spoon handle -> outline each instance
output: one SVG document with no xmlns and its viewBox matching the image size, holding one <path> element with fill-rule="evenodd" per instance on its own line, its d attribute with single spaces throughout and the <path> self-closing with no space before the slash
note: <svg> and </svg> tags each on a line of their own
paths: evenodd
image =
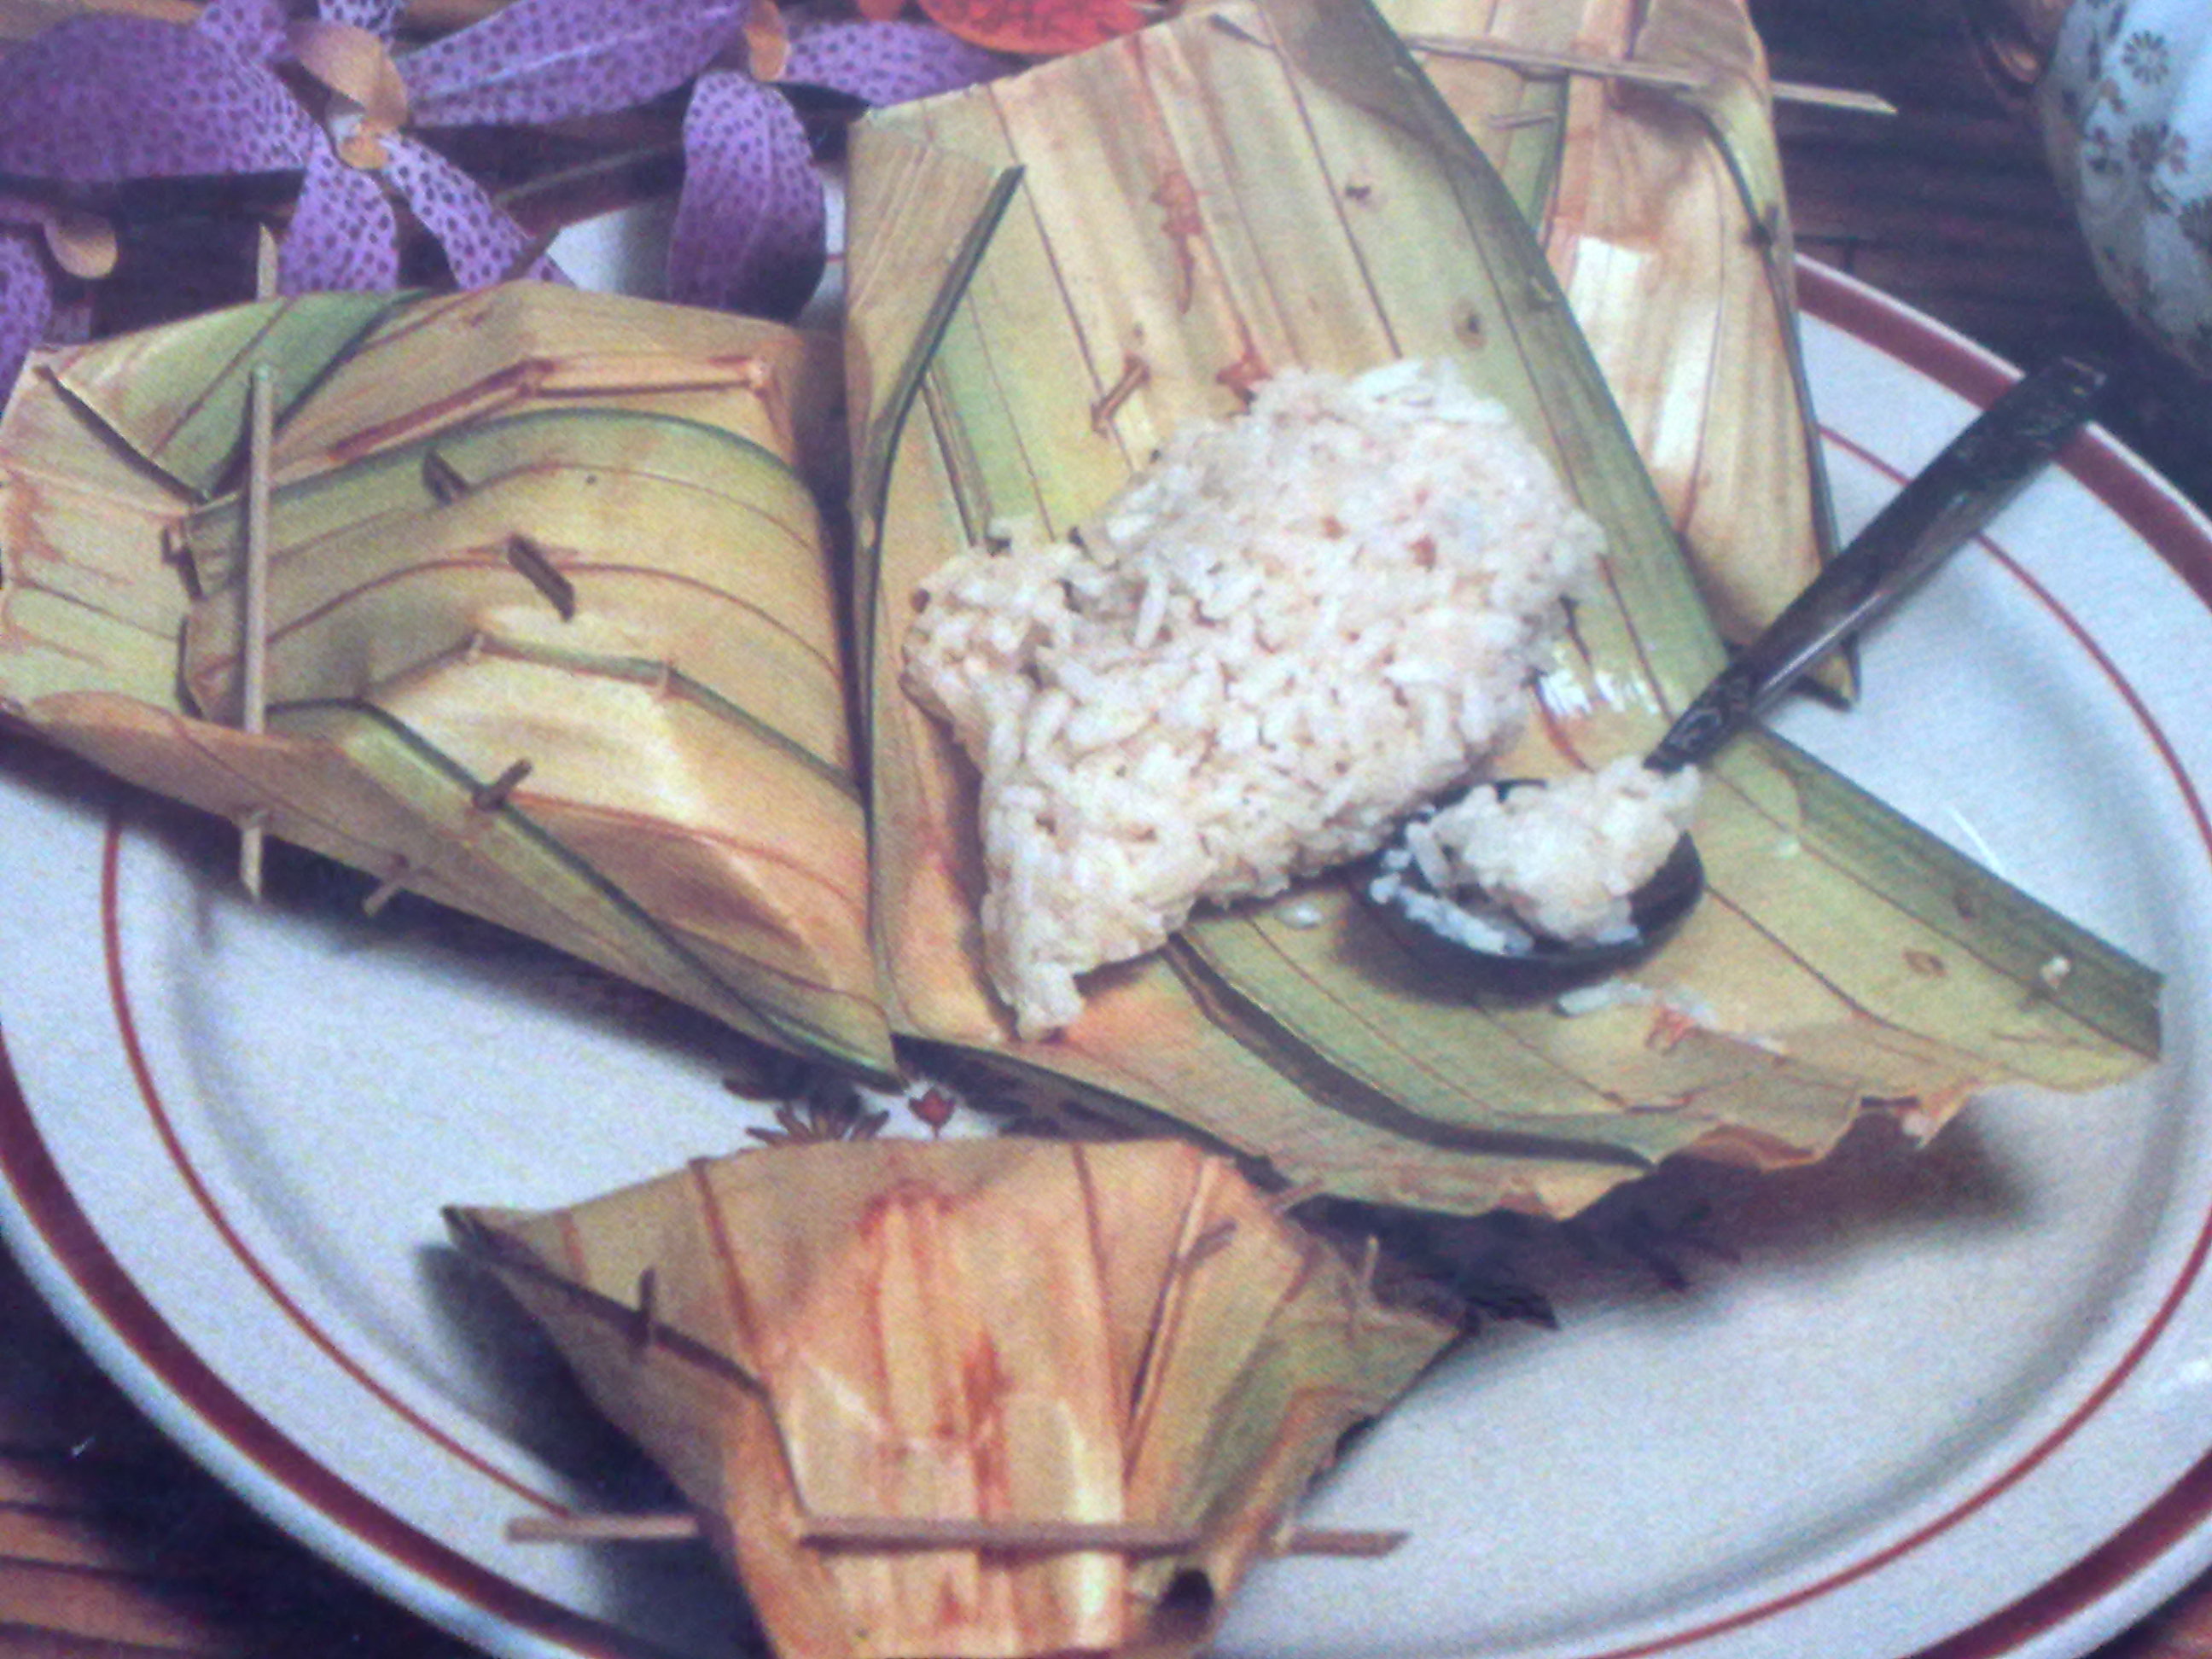
<svg viewBox="0 0 2212 1659">
<path fill-rule="evenodd" d="M 2084 422 L 2106 377 L 2101 368 L 2073 358 L 2061 356 L 2017 381 L 1917 474 L 1682 714 L 1645 759 L 1651 769 L 1668 774 L 1705 759 L 1842 639 L 1894 602 L 1913 582 L 1985 525 L 2045 465 Z"/>
</svg>

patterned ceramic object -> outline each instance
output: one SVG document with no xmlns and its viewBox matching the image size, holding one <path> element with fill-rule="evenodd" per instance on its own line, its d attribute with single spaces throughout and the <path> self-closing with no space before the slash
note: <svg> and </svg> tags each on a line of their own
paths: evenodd
<svg viewBox="0 0 2212 1659">
<path fill-rule="evenodd" d="M 2039 99 L 2042 122 L 2058 184 L 2074 202 L 2101 279 L 2130 317 L 2199 374 L 2212 376 L 2212 9 L 2201 0 L 2075 0 L 2064 19 Z"/>
</svg>

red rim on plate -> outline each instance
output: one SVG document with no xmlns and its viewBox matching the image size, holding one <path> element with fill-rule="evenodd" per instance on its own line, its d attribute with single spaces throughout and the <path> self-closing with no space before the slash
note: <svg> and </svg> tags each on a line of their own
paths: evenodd
<svg viewBox="0 0 2212 1659">
<path fill-rule="evenodd" d="M 125 1348 L 140 1371 L 121 1378 L 158 1416 L 179 1405 L 222 1452 L 361 1554 L 392 1565 L 423 1591 L 417 1610 L 436 1618 L 457 1607 L 556 1649 L 592 1656 L 640 1656 L 650 1650 L 617 1631 L 502 1577 L 398 1516 L 279 1430 L 192 1350 L 113 1255 L 77 1201 L 0 1048 L 0 1173 L 21 1219 L 62 1283 L 41 1274 L 65 1319 Z M 2026 1597 L 1928 1650 L 1923 1659 L 1985 1659 L 2014 1652 L 2164 1567 L 2212 1516 L 2212 1455 L 2206 1455 L 2126 1526 Z M 2212 1216 L 2209 1216 L 2179 1273 L 2120 1360 L 2066 1419 L 1974 1492 L 1909 1536 L 1762 1604 L 1647 1643 L 1589 1656 L 1589 1659 L 1624 1659 L 1674 1651 L 1766 1620 L 1867 1577 L 1949 1528 L 2021 1480 L 2098 1412 L 2157 1340 L 2212 1252 Z M 1991 402 L 2014 372 L 1980 349 L 1850 278 L 1810 264 L 1800 267 L 1800 299 L 1806 311 L 1974 403 Z M 2212 605 L 2212 525 L 2115 444 L 2094 431 L 2068 450 L 2066 469 Z M 522 1487 L 418 1418 L 294 1304 L 224 1218 L 173 1136 L 165 1135 L 171 1158 L 219 1237 L 283 1314 L 360 1385 L 375 1404 L 541 1508 L 556 1502 Z M 2212 859 L 2212 820 L 2155 721 L 2087 632 L 2016 563 L 2005 567 L 2063 625 L 2130 707 L 2184 797 L 2208 856 Z M 115 936 L 116 823 L 111 818 L 101 890 L 113 1014 L 145 1107 L 160 1120 L 162 1103 L 136 1042 Z M 272 1516 L 298 1532 L 297 1515 Z"/>
</svg>

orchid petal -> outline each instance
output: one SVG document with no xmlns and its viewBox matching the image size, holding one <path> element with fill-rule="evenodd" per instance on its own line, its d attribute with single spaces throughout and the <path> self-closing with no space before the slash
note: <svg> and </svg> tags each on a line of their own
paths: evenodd
<svg viewBox="0 0 2212 1659">
<path fill-rule="evenodd" d="M 743 64 L 757 82 L 772 82 L 781 79 L 790 48 L 791 24 L 778 0 L 750 0 L 742 30 Z"/>
<path fill-rule="evenodd" d="M 672 90 L 698 75 L 742 29 L 747 12 L 746 0 L 516 0 L 483 21 L 409 55 L 401 63 L 419 124 L 533 123 L 625 109 Z"/>
<path fill-rule="evenodd" d="M 0 192 L 0 224 L 37 228 L 49 258 L 66 276 L 94 281 L 112 274 L 118 256 L 118 240 L 113 222 L 101 215 L 73 206 Z"/>
<path fill-rule="evenodd" d="M 780 78 L 785 82 L 816 86 L 852 96 L 876 107 L 965 88 L 1006 73 L 1016 66 L 1013 60 L 957 38 L 930 23 L 909 21 L 835 21 L 793 31 L 788 58 Z"/>
<path fill-rule="evenodd" d="M 686 171 L 668 253 L 668 298 L 680 302 L 773 315 L 793 315 L 817 287 L 826 262 L 826 208 L 805 130 L 782 95 L 734 72 L 702 75 L 693 92 L 684 124 Z"/>
<path fill-rule="evenodd" d="M 382 38 L 356 25 L 311 18 L 293 24 L 287 30 L 287 41 L 301 70 L 358 110 L 360 122 L 374 135 L 397 131 L 407 122 L 410 106 L 406 88 Z"/>
<path fill-rule="evenodd" d="M 40 343 L 54 307 L 52 278 L 40 250 L 38 231 L 10 226 L 0 227 L 0 402 L 3 402 L 30 350 Z"/>
<path fill-rule="evenodd" d="M 383 175 L 397 188 L 416 217 L 441 245 L 456 285 L 463 289 L 482 288 L 520 276 L 553 279 L 560 275 L 550 261 L 539 257 L 522 270 L 532 239 L 472 179 L 439 154 L 408 137 L 394 134 L 385 141 L 391 156 Z"/>
<path fill-rule="evenodd" d="M 303 167 L 317 137 L 304 112 L 273 74 L 245 60 L 215 32 L 124 15 L 91 15 L 69 19 L 0 57 L 0 173 L 79 183 L 283 170 Z"/>
<path fill-rule="evenodd" d="M 404 8 L 404 0 L 317 0 L 316 14 L 323 21 L 346 24 L 368 31 L 381 40 L 390 40 L 399 14 Z"/>
<path fill-rule="evenodd" d="M 325 144 L 311 160 L 291 222 L 279 252 L 278 287 L 286 295 L 323 290 L 378 290 L 398 286 L 398 229 L 396 214 L 376 177 L 346 165 Z"/>
<path fill-rule="evenodd" d="M 209 0 L 190 27 L 203 36 L 227 47 L 250 63 L 263 64 L 276 60 L 283 52 L 288 17 L 283 0 Z"/>
</svg>

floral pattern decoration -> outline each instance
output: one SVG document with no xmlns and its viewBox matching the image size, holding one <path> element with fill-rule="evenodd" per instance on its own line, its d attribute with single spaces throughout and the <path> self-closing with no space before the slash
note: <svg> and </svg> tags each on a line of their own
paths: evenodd
<svg viewBox="0 0 2212 1659">
<path fill-rule="evenodd" d="M 2100 279 L 2136 324 L 2200 374 L 2212 378 L 2212 9 L 2201 0 L 2074 0 L 2066 15 L 2040 94 L 2040 112 L 2054 172 L 2077 212 Z"/>
</svg>

